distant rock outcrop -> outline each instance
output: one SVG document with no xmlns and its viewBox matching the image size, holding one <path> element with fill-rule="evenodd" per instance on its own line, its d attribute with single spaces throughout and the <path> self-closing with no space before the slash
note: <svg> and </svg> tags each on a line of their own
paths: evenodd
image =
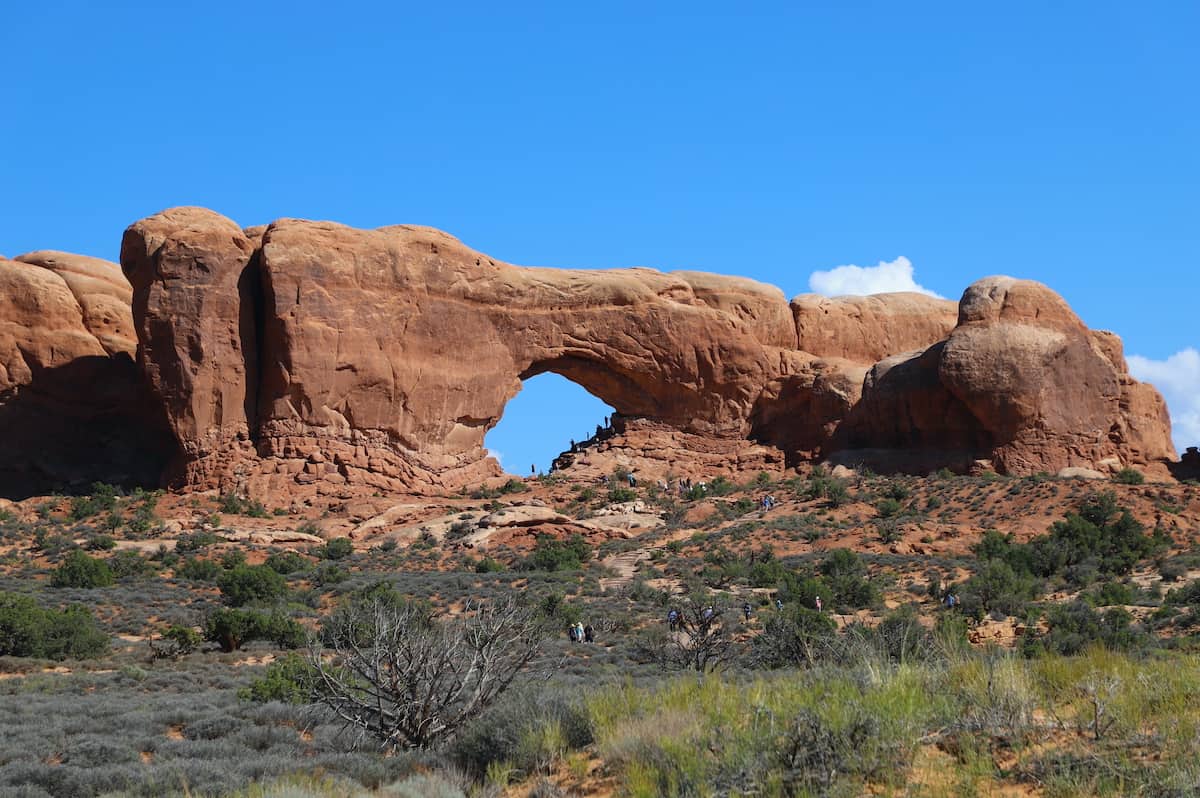
<svg viewBox="0 0 1200 798">
<path fill-rule="evenodd" d="M 136 222 L 126 230 L 120 255 L 128 284 L 113 264 L 51 252 L 0 262 L 0 409 L 21 428 L 0 464 L 10 484 L 54 486 L 110 477 L 254 493 L 447 491 L 501 474 L 481 444 L 525 379 L 549 370 L 573 380 L 617 409 L 614 428 L 560 462 L 567 467 L 608 472 L 615 463 L 662 475 L 768 470 L 824 458 L 908 471 L 976 467 L 981 460 L 1010 473 L 1149 466 L 1174 458 L 1165 406 L 1155 390 L 1130 378 L 1116 335 L 1088 330 L 1060 297 L 1041 284 L 1002 277 L 978 281 L 956 303 L 915 294 L 828 298 L 805 295 L 788 302 L 778 289 L 742 278 L 642 269 L 583 271 L 518 267 L 497 261 L 434 229 L 405 225 L 362 231 L 334 223 L 285 219 L 249 229 L 204 208 L 174 208 Z"/>
</svg>

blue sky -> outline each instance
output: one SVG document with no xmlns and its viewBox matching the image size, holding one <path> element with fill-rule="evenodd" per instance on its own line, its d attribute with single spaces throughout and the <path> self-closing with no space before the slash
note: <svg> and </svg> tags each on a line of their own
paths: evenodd
<svg viewBox="0 0 1200 798">
<path fill-rule="evenodd" d="M 56 248 L 116 259 L 121 231 L 130 221 L 174 204 L 207 205 L 249 226 L 283 216 L 332 219 L 359 226 L 414 222 L 440 227 L 498 258 L 521 264 L 580 267 L 655 266 L 747 275 L 780 286 L 788 296 L 807 291 L 812 272 L 907 259 L 917 284 L 952 298 L 977 277 L 999 272 L 1041 280 L 1062 293 L 1089 325 L 1118 331 L 1142 372 L 1165 384 L 1181 444 L 1200 442 L 1200 361 L 1194 313 L 1200 280 L 1200 64 L 1200 5 L 1191 2 L 833 3 L 642 3 L 64 3 L 9 3 L 0 36 L 7 57 L 0 88 L 6 119 L 0 130 L 0 253 Z M 489 442 L 517 472 L 544 462 L 565 443 L 561 432 L 508 413 L 513 433 Z M 531 420 L 560 409 L 574 431 L 593 427 L 597 412 L 560 393 L 528 389 Z"/>
</svg>

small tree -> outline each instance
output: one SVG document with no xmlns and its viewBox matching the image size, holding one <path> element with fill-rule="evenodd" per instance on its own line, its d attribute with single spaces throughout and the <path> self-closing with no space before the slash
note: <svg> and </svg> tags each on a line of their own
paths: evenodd
<svg viewBox="0 0 1200 798">
<path fill-rule="evenodd" d="M 240 565 L 223 574 L 218 580 L 218 585 L 227 603 L 232 606 L 239 607 L 254 601 L 271 601 L 284 595 L 286 591 L 286 582 L 283 576 L 266 566 L 250 566 Z"/>
<path fill-rule="evenodd" d="M 333 657 L 318 648 L 311 648 L 309 662 L 317 672 L 316 699 L 361 735 L 372 737 L 385 749 L 427 748 L 456 734 L 467 723 L 491 705 L 513 682 L 539 652 L 547 631 L 535 612 L 510 600 L 489 604 L 468 603 L 461 616 L 431 621 L 426 610 L 418 606 L 376 600 L 354 604 L 329 619 L 324 635 Z"/>
</svg>

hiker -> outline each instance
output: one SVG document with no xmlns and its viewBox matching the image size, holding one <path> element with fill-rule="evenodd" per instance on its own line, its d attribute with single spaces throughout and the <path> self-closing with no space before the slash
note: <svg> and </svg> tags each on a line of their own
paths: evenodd
<svg viewBox="0 0 1200 798">
<path fill-rule="evenodd" d="M 783 608 L 783 603 L 781 599 L 777 597 L 775 601 L 776 610 L 782 612 Z"/>
<path fill-rule="evenodd" d="M 773 509 L 776 503 L 776 498 L 772 495 L 768 495 L 766 498 L 767 506 L 766 508 L 768 511 Z"/>
<path fill-rule="evenodd" d="M 575 453 L 577 448 L 577 444 L 574 439 L 570 439 L 570 452 Z"/>
<path fill-rule="evenodd" d="M 575 625 L 575 633 L 577 642 L 583 642 L 584 638 L 584 630 L 583 626 L 581 622 L 577 622 Z"/>
<path fill-rule="evenodd" d="M 602 485 L 607 486 L 609 483 L 609 478 L 607 474 L 600 474 L 599 481 Z"/>
<path fill-rule="evenodd" d="M 713 608 L 710 604 L 710 606 L 706 606 L 702 612 L 702 621 L 706 624 L 711 621 L 715 613 Z"/>
<path fill-rule="evenodd" d="M 627 475 L 627 479 L 629 487 L 636 487 L 637 483 L 634 473 L 631 470 Z"/>
<path fill-rule="evenodd" d="M 584 641 L 588 643 L 595 643 L 594 635 L 594 631 L 593 627 L 589 624 L 583 628 L 584 637 Z"/>
<path fill-rule="evenodd" d="M 568 628 L 568 634 L 570 642 L 577 642 L 576 628 L 574 624 L 570 624 Z"/>
<path fill-rule="evenodd" d="M 672 608 L 668 613 L 667 618 L 669 626 L 669 631 L 675 632 L 678 624 L 679 614 L 676 609 Z"/>
<path fill-rule="evenodd" d="M 743 611 L 746 622 L 749 622 L 752 612 L 752 607 L 750 603 L 746 602 L 743 606 Z"/>
<path fill-rule="evenodd" d="M 536 476 L 537 472 L 536 465 L 531 465 L 531 476 Z"/>
<path fill-rule="evenodd" d="M 822 612 L 823 604 L 820 596 L 815 596 L 815 606 L 817 612 Z"/>
</svg>

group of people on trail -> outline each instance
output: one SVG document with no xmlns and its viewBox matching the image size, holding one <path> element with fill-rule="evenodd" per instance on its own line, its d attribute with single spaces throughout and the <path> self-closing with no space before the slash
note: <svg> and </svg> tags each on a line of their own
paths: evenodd
<svg viewBox="0 0 1200 798">
<path fill-rule="evenodd" d="M 952 609 L 957 606 L 959 601 L 957 596 L 955 594 L 948 592 L 945 596 L 943 601 L 947 609 Z"/>
<path fill-rule="evenodd" d="M 568 636 L 571 642 L 578 642 L 595 643 L 595 635 L 593 627 L 589 624 L 585 625 L 581 622 L 577 622 L 568 626 Z"/>
<path fill-rule="evenodd" d="M 767 512 L 774 508 L 776 501 L 775 497 L 772 495 L 764 495 L 760 500 L 759 504 L 762 511 Z"/>
</svg>

